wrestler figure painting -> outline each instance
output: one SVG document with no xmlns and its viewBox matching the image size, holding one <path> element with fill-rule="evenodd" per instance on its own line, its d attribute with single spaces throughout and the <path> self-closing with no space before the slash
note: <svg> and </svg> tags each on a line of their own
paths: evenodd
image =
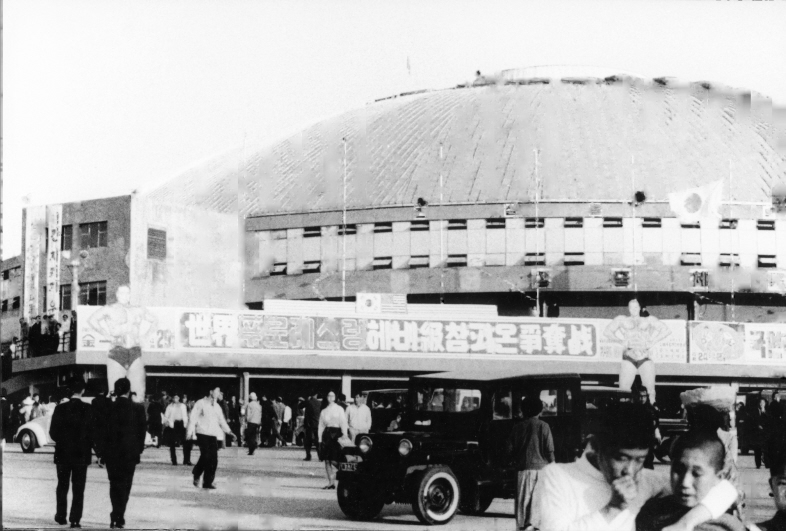
<svg viewBox="0 0 786 531">
<path fill-rule="evenodd" d="M 637 299 L 633 299 L 628 303 L 629 316 L 617 316 L 605 329 L 604 334 L 608 339 L 623 346 L 623 358 L 620 365 L 619 388 L 630 390 L 635 379 L 636 373 L 640 375 L 642 383 L 647 389 L 651 400 L 655 402 L 655 366 L 651 349 L 671 333 L 666 325 L 653 316 L 640 317 L 641 307 Z"/>
<path fill-rule="evenodd" d="M 90 327 L 110 340 L 112 345 L 107 357 L 107 376 L 109 389 L 113 389 L 115 380 L 125 377 L 131 381 L 131 388 L 141 400 L 145 395 L 146 375 L 142 357 L 142 344 L 149 333 L 156 328 L 157 319 L 150 311 L 143 307 L 130 305 L 130 287 L 121 284 L 116 290 L 116 303 L 103 307 L 92 314 L 88 321 Z"/>
</svg>

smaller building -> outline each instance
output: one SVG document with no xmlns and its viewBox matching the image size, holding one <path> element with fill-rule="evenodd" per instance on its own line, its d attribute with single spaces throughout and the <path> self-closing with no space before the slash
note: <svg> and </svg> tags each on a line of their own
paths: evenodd
<svg viewBox="0 0 786 531">
<path fill-rule="evenodd" d="M 22 275 L 21 256 L 16 256 L 2 262 L 2 282 L 0 285 L 1 310 L 0 337 L 4 350 L 14 337 L 20 337 L 20 329 L 22 286 Z"/>
</svg>

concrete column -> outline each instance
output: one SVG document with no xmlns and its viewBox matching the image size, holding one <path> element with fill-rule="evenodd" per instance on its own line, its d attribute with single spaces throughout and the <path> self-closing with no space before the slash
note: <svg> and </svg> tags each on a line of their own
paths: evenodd
<svg viewBox="0 0 786 531">
<path fill-rule="evenodd" d="M 249 372 L 243 372 L 241 379 L 241 387 L 240 394 L 246 404 L 248 403 L 249 391 L 249 382 L 250 378 L 249 376 Z"/>
<path fill-rule="evenodd" d="M 348 400 L 351 396 L 351 375 L 348 373 L 343 373 L 341 380 L 341 392 L 346 395 Z"/>
</svg>

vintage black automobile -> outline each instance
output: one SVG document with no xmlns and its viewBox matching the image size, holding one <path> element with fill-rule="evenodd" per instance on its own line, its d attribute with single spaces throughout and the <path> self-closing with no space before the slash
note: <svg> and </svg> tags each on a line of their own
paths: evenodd
<svg viewBox="0 0 786 531">
<path fill-rule="evenodd" d="M 550 425 L 554 437 L 557 462 L 568 462 L 574 459 L 581 444 L 581 425 L 584 403 L 581 399 L 581 378 L 575 374 L 516 374 L 478 371 L 474 372 L 451 372 L 412 377 L 400 431 L 357 435 L 354 446 L 344 448 L 338 474 L 338 504 L 350 519 L 367 520 L 377 516 L 386 503 L 410 503 L 419 521 L 429 524 L 444 524 L 451 520 L 458 510 L 468 514 L 482 514 L 495 498 L 515 498 L 517 472 L 512 465 L 510 439 L 514 423 L 521 418 L 520 404 L 524 396 L 539 396 L 544 403 L 543 419 Z"/>
</svg>

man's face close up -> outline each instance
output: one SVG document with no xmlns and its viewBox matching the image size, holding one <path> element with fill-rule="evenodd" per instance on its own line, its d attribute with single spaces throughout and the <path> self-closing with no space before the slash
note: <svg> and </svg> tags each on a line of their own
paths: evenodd
<svg viewBox="0 0 786 531">
<path fill-rule="evenodd" d="M 671 465 L 671 480 L 672 492 L 682 506 L 689 507 L 694 507 L 704 498 L 711 488 L 720 481 L 720 472 L 715 470 L 706 451 L 696 447 L 696 449 L 686 449 L 680 458 Z"/>
<path fill-rule="evenodd" d="M 644 392 L 637 393 L 635 396 L 634 403 L 641 404 L 643 404 L 642 405 L 647 403 L 648 396 L 648 392 L 644 391 Z"/>
<path fill-rule="evenodd" d="M 641 449 L 635 448 L 623 449 L 613 449 L 609 452 L 603 451 L 600 452 L 598 462 L 599 468 L 608 483 L 611 484 L 617 479 L 624 477 L 631 477 L 635 479 L 642 468 L 649 452 L 647 448 Z"/>
</svg>

